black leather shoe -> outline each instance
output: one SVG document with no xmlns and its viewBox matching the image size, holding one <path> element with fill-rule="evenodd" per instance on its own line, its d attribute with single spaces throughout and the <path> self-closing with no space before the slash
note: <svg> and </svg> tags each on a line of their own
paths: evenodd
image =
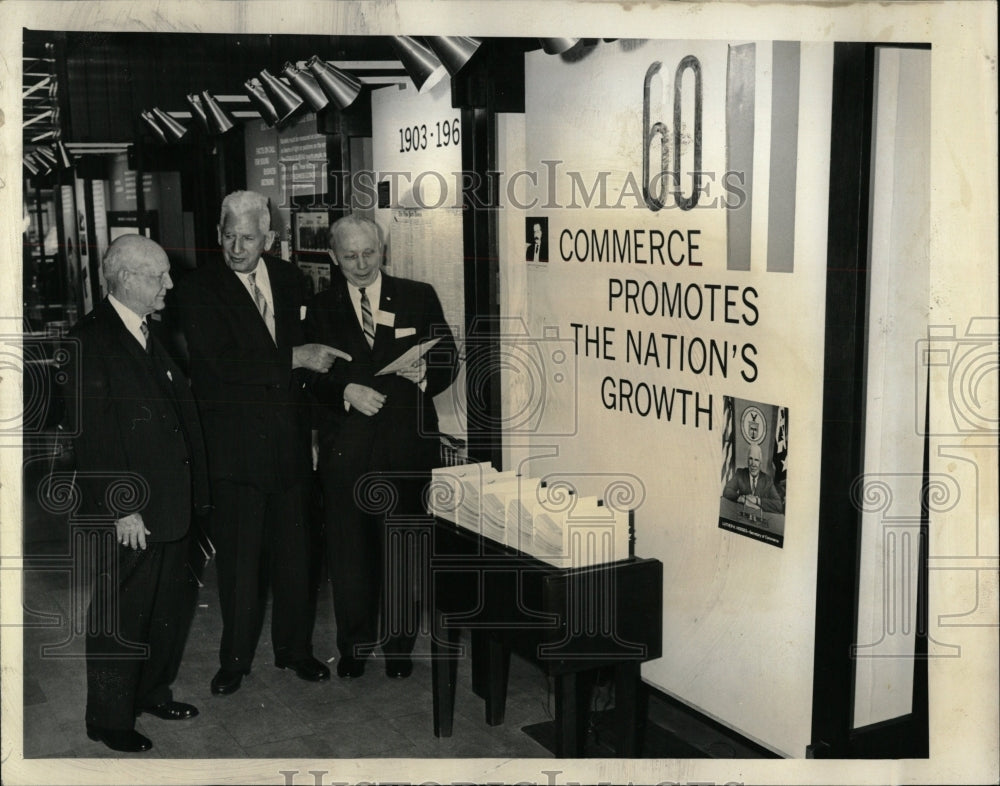
<svg viewBox="0 0 1000 786">
<path fill-rule="evenodd" d="M 211 681 L 211 692 L 215 695 L 226 695 L 234 693 L 240 686 L 244 673 L 240 671 L 231 670 L 224 668 L 220 668 Z"/>
<path fill-rule="evenodd" d="M 115 730 L 105 729 L 87 724 L 86 728 L 88 737 L 92 740 L 102 742 L 112 750 L 124 752 L 143 752 L 152 749 L 152 741 L 135 730 Z"/>
<path fill-rule="evenodd" d="M 412 661 L 409 656 L 386 658 L 385 671 L 388 677 L 396 679 L 404 679 L 409 677 L 412 673 L 413 668 Z"/>
<path fill-rule="evenodd" d="M 307 681 L 316 682 L 328 680 L 330 676 L 330 671 L 323 663 L 312 657 L 308 657 L 297 660 L 291 661 L 286 661 L 276 660 L 275 664 L 277 668 L 288 669 L 292 669 L 299 678 Z"/>
<path fill-rule="evenodd" d="M 359 678 L 364 675 L 365 665 L 365 661 L 349 656 L 342 656 L 337 663 L 337 673 L 340 678 Z"/>
<path fill-rule="evenodd" d="M 150 714 L 165 720 L 184 720 L 192 718 L 199 714 L 198 709 L 193 705 L 181 702 L 172 701 L 168 701 L 158 705 L 146 706 L 140 708 L 139 712 Z"/>
</svg>

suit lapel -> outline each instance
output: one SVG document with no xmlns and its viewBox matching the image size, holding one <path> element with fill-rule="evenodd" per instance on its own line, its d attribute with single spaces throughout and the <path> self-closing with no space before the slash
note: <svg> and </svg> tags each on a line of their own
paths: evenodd
<svg viewBox="0 0 1000 786">
<path fill-rule="evenodd" d="M 398 305 L 396 301 L 396 291 L 395 280 L 383 272 L 379 304 L 379 311 L 382 316 L 379 324 L 376 325 L 375 337 L 373 350 L 380 350 L 384 353 L 394 336 L 394 327 L 383 324 L 387 314 L 392 314 L 394 320 Z"/>
<path fill-rule="evenodd" d="M 288 332 L 288 326 L 285 318 L 292 318 L 292 312 L 287 308 L 284 299 L 287 292 L 283 282 L 282 271 L 277 267 L 277 263 L 262 256 L 261 261 L 266 266 L 270 283 L 275 325 L 275 333 L 274 342 L 278 347 Z"/>
<path fill-rule="evenodd" d="M 118 313 L 109 301 L 105 300 L 102 305 L 105 311 L 104 318 L 108 321 L 113 336 L 125 353 L 139 363 L 146 365 L 148 361 L 145 350 L 127 328 Z"/>
<path fill-rule="evenodd" d="M 164 390 L 159 386 L 164 383 L 176 391 L 174 379 L 168 376 L 165 380 L 158 380 L 155 375 L 159 373 L 144 349 L 129 331 L 113 306 L 106 299 L 102 305 L 105 312 L 103 316 L 109 326 L 113 339 L 131 362 L 133 376 L 146 392 L 147 401 L 162 398 Z M 175 376 L 181 373 L 168 358 L 166 368 L 171 370 L 171 374 Z M 161 354 L 167 358 L 166 351 L 161 349 Z M 150 341 L 156 340 L 151 331 Z"/>
</svg>

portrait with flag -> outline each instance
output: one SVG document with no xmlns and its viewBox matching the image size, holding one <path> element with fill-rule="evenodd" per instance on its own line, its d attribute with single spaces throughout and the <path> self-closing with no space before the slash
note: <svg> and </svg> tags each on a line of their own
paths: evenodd
<svg viewBox="0 0 1000 786">
<path fill-rule="evenodd" d="M 719 528 L 779 547 L 783 547 L 788 450 L 788 407 L 725 396 L 723 402 L 720 466 L 720 495 Z"/>
</svg>

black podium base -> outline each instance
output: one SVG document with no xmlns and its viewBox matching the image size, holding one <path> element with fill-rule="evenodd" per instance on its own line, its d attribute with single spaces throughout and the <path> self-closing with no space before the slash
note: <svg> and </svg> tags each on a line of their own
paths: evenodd
<svg viewBox="0 0 1000 786">
<path fill-rule="evenodd" d="M 709 754 L 691 745 L 657 725 L 647 721 L 644 731 L 641 748 L 640 758 L 712 758 Z M 591 727 L 587 734 L 585 745 L 585 758 L 615 758 L 616 743 L 613 710 L 593 713 Z M 522 726 L 522 731 L 551 752 L 555 753 L 555 725 L 553 721 Z"/>
</svg>

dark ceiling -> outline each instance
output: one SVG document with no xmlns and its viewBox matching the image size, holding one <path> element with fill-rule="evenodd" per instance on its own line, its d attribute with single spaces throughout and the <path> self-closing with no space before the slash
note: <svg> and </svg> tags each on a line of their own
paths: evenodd
<svg viewBox="0 0 1000 786">
<path fill-rule="evenodd" d="M 387 36 L 189 34 L 185 33 L 120 33 L 35 31 L 24 29 L 24 57 L 44 52 L 46 43 L 53 44 L 62 136 L 67 143 L 124 143 L 134 139 L 140 111 L 157 106 L 167 112 L 188 110 L 185 95 L 207 90 L 217 95 L 242 95 L 244 82 L 266 68 L 277 76 L 287 61 L 302 61 L 315 54 L 328 61 L 370 61 L 371 68 L 351 67 L 350 72 L 360 78 L 377 75 L 406 77 Z M 538 39 L 502 39 L 504 49 L 527 51 L 538 47 Z"/>
</svg>

